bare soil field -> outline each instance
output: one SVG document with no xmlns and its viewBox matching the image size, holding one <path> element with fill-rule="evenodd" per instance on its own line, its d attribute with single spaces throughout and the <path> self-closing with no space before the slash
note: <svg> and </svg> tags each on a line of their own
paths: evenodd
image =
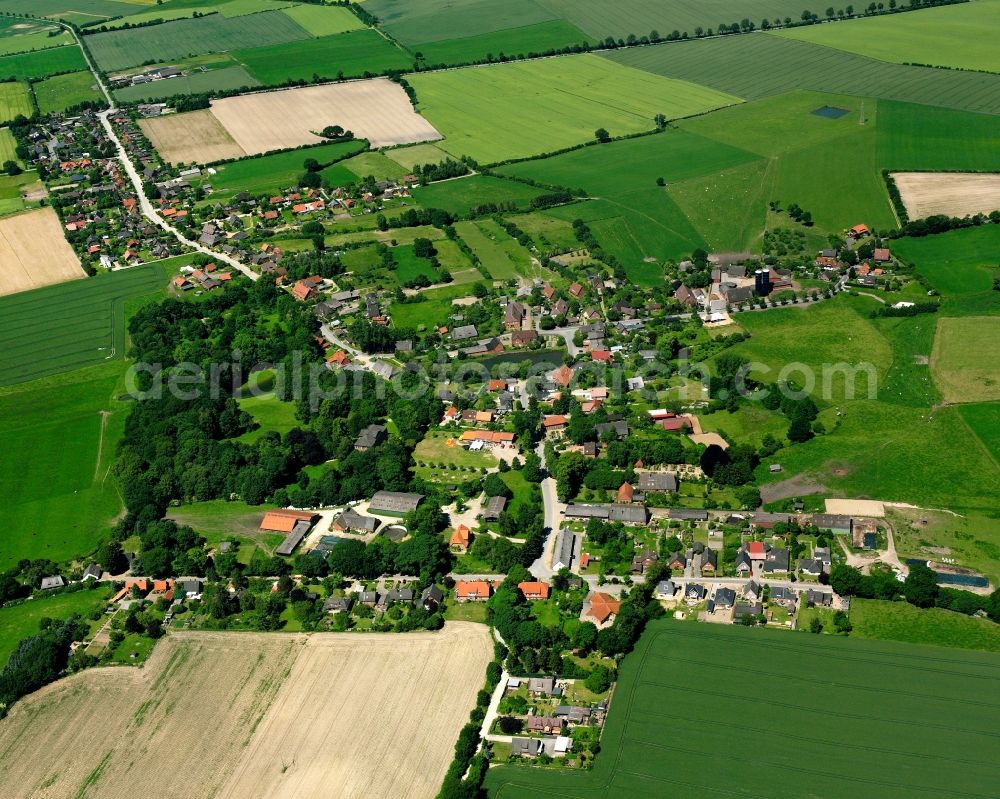
<svg viewBox="0 0 1000 799">
<path fill-rule="evenodd" d="M 374 148 L 442 139 L 434 127 L 414 110 L 402 88 L 388 79 L 372 79 L 249 94 L 212 101 L 211 112 L 248 155 L 324 142 L 317 132 L 330 125 L 338 125 L 369 141 Z"/>
<path fill-rule="evenodd" d="M 173 164 L 184 163 L 196 163 L 203 164 L 225 159 L 238 158 L 248 155 L 236 142 L 209 109 L 195 111 L 140 120 L 139 124 L 148 139 L 165 160 Z"/>
<path fill-rule="evenodd" d="M 885 505 L 879 501 L 870 500 L 829 498 L 824 501 L 827 514 L 858 516 L 864 517 L 885 518 Z"/>
<path fill-rule="evenodd" d="M 90 670 L 64 679 L 19 702 L 0 724 L 0 779 L 6 799 L 55 798 L 120 799 L 134 795 L 139 785 L 155 785 L 158 794 L 196 799 L 248 798 L 343 799 L 374 796 L 432 799 L 453 755 L 454 742 L 475 701 L 493 647 L 486 626 L 451 622 L 441 632 L 404 634 L 333 634 L 173 633 L 159 643 L 144 669 L 110 668 Z"/>
<path fill-rule="evenodd" d="M 937 214 L 943 214 L 957 217 L 1000 210 L 1000 173 L 961 173 L 905 172 L 893 174 L 908 214 L 914 220 Z"/>
<path fill-rule="evenodd" d="M 43 208 L 0 219 L 0 296 L 67 281 L 86 277 L 78 258 L 64 237 L 60 221 L 52 208 Z"/>
</svg>

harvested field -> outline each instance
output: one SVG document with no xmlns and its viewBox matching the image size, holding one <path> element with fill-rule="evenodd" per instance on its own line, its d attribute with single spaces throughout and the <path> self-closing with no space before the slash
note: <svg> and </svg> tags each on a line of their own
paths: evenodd
<svg viewBox="0 0 1000 799">
<path fill-rule="evenodd" d="M 54 210 L 45 208 L 5 218 L 0 221 L 0 296 L 84 277 L 84 272 L 76 255 L 63 236 L 60 222 Z"/>
<path fill-rule="evenodd" d="M 958 217 L 1000 210 L 1000 174 L 994 173 L 900 172 L 893 175 L 910 219 L 921 219 L 937 214 Z"/>
<path fill-rule="evenodd" d="M 223 159 L 238 158 L 247 155 L 209 109 L 140 120 L 140 126 L 151 143 L 165 160 L 171 163 L 209 163 Z"/>
<path fill-rule="evenodd" d="M 95 669 L 65 679 L 20 702 L 0 725 L 0 775 L 7 797 L 68 796 L 109 799 L 131 795 L 137 785 L 155 779 L 159 793 L 189 797 L 334 798 L 381 796 L 427 799 L 435 795 L 453 752 L 453 743 L 474 702 L 493 649 L 486 626 L 451 622 L 437 633 L 311 635 L 228 633 L 177 633 L 160 642 L 145 669 Z M 453 678 L 457 673 L 465 676 L 464 685 Z M 78 735 L 83 724 L 90 732 Z"/>
<path fill-rule="evenodd" d="M 885 507 L 881 501 L 853 499 L 843 499 L 827 498 L 825 502 L 826 512 L 830 514 L 838 514 L 854 516 L 882 518 L 885 516 Z"/>
<path fill-rule="evenodd" d="M 338 125 L 369 141 L 374 148 L 440 139 L 441 135 L 424 119 L 415 112 L 402 88 L 385 78 L 306 87 L 226 98 L 212 103 L 211 112 L 248 155 L 324 142 L 317 132 L 330 125 Z"/>
</svg>

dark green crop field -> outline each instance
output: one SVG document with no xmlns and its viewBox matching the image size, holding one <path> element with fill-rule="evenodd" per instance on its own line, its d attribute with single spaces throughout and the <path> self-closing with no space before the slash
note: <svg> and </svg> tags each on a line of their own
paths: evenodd
<svg viewBox="0 0 1000 799">
<path fill-rule="evenodd" d="M 902 644 L 662 620 L 652 624 L 622 668 L 596 762 L 591 772 L 569 772 L 505 764 L 488 772 L 486 783 L 491 799 L 547 799 L 551 797 L 657 799 L 665 796 L 841 799 L 939 797 L 988 799 L 1000 781 L 1000 763 L 995 756 L 1000 735 L 994 720 L 1000 707 L 1000 654 Z"/>
<path fill-rule="evenodd" d="M 7 56 L 0 59 L 0 80 L 12 78 L 37 80 L 55 74 L 86 69 L 86 63 L 79 47 L 71 45 L 27 53 Z"/>
<path fill-rule="evenodd" d="M 624 50 L 606 54 L 613 61 L 662 75 L 704 84 L 750 100 L 797 89 L 882 98 L 992 114 L 1000 113 L 1000 75 L 937 69 L 893 64 L 872 58 L 772 35 L 754 34 L 707 40 L 674 43 Z"/>
</svg>

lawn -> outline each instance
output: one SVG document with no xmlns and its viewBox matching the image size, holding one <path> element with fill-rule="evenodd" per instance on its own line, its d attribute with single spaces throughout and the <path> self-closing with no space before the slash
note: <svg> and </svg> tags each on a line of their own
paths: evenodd
<svg viewBox="0 0 1000 799">
<path fill-rule="evenodd" d="M 367 145 L 362 139 L 353 141 L 326 144 L 226 163 L 215 167 L 216 174 L 205 178 L 213 187 L 212 201 L 216 202 L 244 191 L 256 196 L 265 194 L 269 196 L 298 184 L 298 179 L 305 172 L 304 163 L 306 159 L 314 159 L 322 165 L 340 161 L 364 150 Z"/>
<path fill-rule="evenodd" d="M 628 49 L 605 54 L 609 60 L 664 76 L 701 84 L 748 99 L 755 99 L 799 89 L 882 98 L 994 114 L 1000 112 L 1000 75 L 900 65 L 774 35 L 752 34 Z M 900 20 L 904 15 L 892 16 L 893 23 Z"/>
<path fill-rule="evenodd" d="M 996 272 L 997 252 L 1000 247 L 1000 225 L 987 225 L 918 238 L 902 238 L 893 243 L 893 252 L 904 262 L 914 264 L 918 270 L 942 296 L 942 315 L 953 316 L 995 313 L 1000 307 L 1000 293 L 992 291 L 992 282 Z"/>
<path fill-rule="evenodd" d="M 574 26 L 562 20 L 553 20 L 528 26 L 481 34 L 463 38 L 424 43 L 411 48 L 423 55 L 423 64 L 428 65 L 444 65 L 465 64 L 492 57 L 540 55 L 569 46 L 586 43 L 594 44 L 595 40 Z"/>
<path fill-rule="evenodd" d="M 244 434 L 239 440 L 251 442 L 268 432 L 276 432 L 282 436 L 295 427 L 301 427 L 302 423 L 295 418 L 295 403 L 279 400 L 272 391 L 258 396 L 244 397 L 239 400 L 240 407 L 251 414 L 260 426 L 254 430 Z"/>
<path fill-rule="evenodd" d="M 38 632 L 40 619 L 45 618 L 62 620 L 74 615 L 85 617 L 96 609 L 102 608 L 110 594 L 109 588 L 105 585 L 95 589 L 38 596 L 16 605 L 0 608 L 0 669 L 6 663 L 9 656 L 20 641 Z"/>
<path fill-rule="evenodd" d="M 414 62 L 403 51 L 373 30 L 365 29 L 326 37 L 298 41 L 293 44 L 277 44 L 237 50 L 232 54 L 261 82 L 269 85 L 280 84 L 290 80 L 311 81 L 316 75 L 329 80 L 337 79 L 341 74 L 347 77 L 360 77 L 368 74 L 377 75 L 392 70 L 406 71 L 412 68 Z"/>
<path fill-rule="evenodd" d="M 112 92 L 116 99 L 126 102 L 156 101 L 182 94 L 198 94 L 214 90 L 219 91 L 258 87 L 262 84 L 241 65 L 235 65 L 214 69 L 210 69 L 204 72 L 189 70 L 188 74 L 175 78 L 116 89 Z"/>
<path fill-rule="evenodd" d="M 103 95 L 100 91 L 92 74 L 88 70 L 50 77 L 32 85 L 39 111 L 43 114 L 61 112 L 85 102 L 96 102 L 103 99 Z"/>
<path fill-rule="evenodd" d="M 467 214 L 470 209 L 487 204 L 512 204 L 522 207 L 527 207 L 532 199 L 543 193 L 542 189 L 518 182 L 490 176 L 473 175 L 466 177 L 445 181 L 415 188 L 412 193 L 415 200 L 424 208 L 439 208 L 457 215 Z"/>
<path fill-rule="evenodd" d="M 33 112 L 30 92 L 26 84 L 18 82 L 0 83 L 0 123 L 11 121 L 18 116 L 30 117 Z"/>
<path fill-rule="evenodd" d="M 209 546 L 213 547 L 223 540 L 233 538 L 240 542 L 238 561 L 249 564 L 256 548 L 261 549 L 264 555 L 271 556 L 276 548 L 284 539 L 283 535 L 260 531 L 259 525 L 264 513 L 271 507 L 253 506 L 237 501 L 212 500 L 183 505 L 169 508 L 166 516 L 180 524 L 189 525 L 205 538 Z"/>
<path fill-rule="evenodd" d="M 498 459 L 488 450 L 473 452 L 460 446 L 454 433 L 441 431 L 433 431 L 420 442 L 414 451 L 414 460 L 418 465 L 414 470 L 420 477 L 441 482 L 461 482 L 498 465 Z M 455 441 L 451 447 L 447 445 L 447 441 Z M 457 468 L 451 469 L 452 464 Z"/>
<path fill-rule="evenodd" d="M 902 601 L 896 602 L 869 600 L 855 598 L 851 600 L 850 619 L 853 629 L 850 637 L 867 639 L 888 640 L 955 648 L 1000 652 L 1000 625 L 989 620 L 971 617 L 958 613 L 938 608 L 921 609 Z"/>
<path fill-rule="evenodd" d="M 487 610 L 486 603 L 476 602 L 457 603 L 452 601 L 448 603 L 445 609 L 444 616 L 445 621 L 462 621 L 486 624 Z"/>
<path fill-rule="evenodd" d="M 310 34 L 290 17 L 281 11 L 274 10 L 250 15 L 229 18 L 216 14 L 197 18 L 177 20 L 158 25 L 95 34 L 87 37 L 87 44 L 100 69 L 111 72 L 151 61 L 168 61 L 204 53 L 229 51 L 239 48 L 288 43 L 311 38 Z"/>
<path fill-rule="evenodd" d="M 656 113 L 676 118 L 700 113 L 740 101 L 734 96 L 691 84 L 660 78 L 631 69 L 607 69 L 606 63 L 590 54 L 414 75 L 408 79 L 418 95 L 420 112 L 446 137 L 438 146 L 456 156 L 469 155 L 481 162 L 494 162 L 548 152 L 592 140 L 596 129 L 604 128 L 614 136 L 651 130 Z"/>
<path fill-rule="evenodd" d="M 485 782 L 491 799 L 533 799 L 556 795 L 587 799 L 617 795 L 652 799 L 680 792 L 696 796 L 732 796 L 734 784 L 743 796 L 796 799 L 805 795 L 833 799 L 878 795 L 882 799 L 908 799 L 923 791 L 951 796 L 976 796 L 1000 778 L 1000 767 L 994 757 L 995 708 L 983 699 L 1000 691 L 1000 657 L 992 653 L 947 650 L 906 644 L 660 620 L 651 624 L 635 650 L 623 663 L 593 770 L 573 773 L 511 765 L 490 769 Z M 720 752 L 731 746 L 735 729 L 759 741 L 781 738 L 781 747 L 761 747 L 752 758 L 705 759 L 705 753 Z M 680 737 L 663 726 L 665 717 L 685 728 Z M 747 691 L 747 684 L 781 686 L 780 690 Z"/>
<path fill-rule="evenodd" d="M 931 358 L 931 368 L 935 381 L 945 400 L 952 403 L 1000 401 L 1000 373 L 997 368 L 1000 358 L 1000 316 L 969 317 L 943 317 L 938 320 L 937 334 Z"/>
<path fill-rule="evenodd" d="M 64 46 L 46 50 L 0 58 L 0 80 L 15 78 L 22 80 L 36 80 L 55 74 L 84 70 L 87 66 L 80 48 L 76 46 Z"/>
<path fill-rule="evenodd" d="M 880 59 L 897 63 L 921 63 L 933 66 L 1000 72 L 1000 53 L 995 45 L 1000 33 L 1000 2 L 996 0 L 978 0 L 946 7 L 922 9 L 912 13 L 841 21 L 834 24 L 811 25 L 780 31 L 778 35 L 863 55 L 877 54 Z"/>
</svg>

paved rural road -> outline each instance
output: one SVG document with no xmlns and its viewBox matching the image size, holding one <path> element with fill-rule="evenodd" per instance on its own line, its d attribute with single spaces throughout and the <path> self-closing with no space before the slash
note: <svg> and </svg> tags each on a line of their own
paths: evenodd
<svg viewBox="0 0 1000 799">
<path fill-rule="evenodd" d="M 551 579 L 553 573 L 551 567 L 552 555 L 565 506 L 557 500 L 556 479 L 549 474 L 540 484 L 544 509 L 544 526 L 549 531 L 540 557 L 529 567 L 529 571 L 538 579 L 546 581 Z M 536 452 L 542 462 L 542 468 L 545 469 L 545 461 L 544 440 L 537 445 Z"/>
<path fill-rule="evenodd" d="M 109 116 L 117 110 L 112 108 L 98 114 L 99 118 L 109 137 L 114 143 L 118 152 L 118 158 L 131 182 L 139 200 L 140 208 L 144 216 L 159 227 L 170 233 L 181 243 L 190 248 L 207 255 L 236 269 L 252 280 L 256 280 L 261 276 L 241 262 L 229 256 L 211 250 L 198 243 L 186 238 L 181 232 L 166 222 L 158 213 L 144 192 L 141 178 L 112 125 Z"/>
<path fill-rule="evenodd" d="M 129 177 L 140 203 L 140 208 L 144 216 L 157 226 L 172 234 L 179 242 L 190 248 L 207 255 L 236 269 L 252 280 L 257 280 L 260 275 L 242 263 L 226 255 L 215 252 L 187 238 L 158 214 L 144 192 L 141 178 L 125 148 L 114 130 L 109 118 L 116 110 L 114 100 L 95 67 L 87 50 L 83 47 L 76 30 L 69 26 L 59 22 L 61 26 L 72 34 L 85 59 L 92 76 L 104 95 L 109 105 L 109 109 L 97 115 L 109 138 L 115 143 L 118 158 Z"/>
</svg>

